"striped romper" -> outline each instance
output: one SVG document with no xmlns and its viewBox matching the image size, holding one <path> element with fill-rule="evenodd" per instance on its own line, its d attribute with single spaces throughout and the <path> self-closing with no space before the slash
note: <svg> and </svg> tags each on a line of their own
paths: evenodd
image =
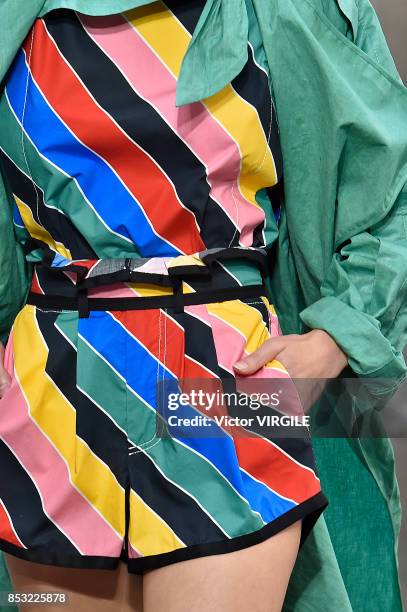
<svg viewBox="0 0 407 612">
<path fill-rule="evenodd" d="M 294 385 L 282 363 L 272 360 L 247 380 L 234 374 L 233 363 L 282 331 L 266 285 L 283 197 L 283 171 L 278 129 L 265 56 L 255 14 L 248 0 L 250 26 L 247 64 L 238 76 L 218 93 L 202 101 L 176 108 L 175 92 L 182 59 L 204 5 L 200 0 L 158 2 L 120 14 L 95 17 L 64 9 L 53 10 L 35 22 L 13 61 L 0 102 L 0 164 L 14 201 L 14 228 L 33 276 L 26 302 L 17 314 L 6 346 L 5 365 L 13 381 L 0 402 L 0 549 L 30 561 L 67 567 L 115 568 L 121 558 L 133 574 L 191 558 L 237 550 L 260 542 L 302 518 L 301 546 L 327 503 L 317 474 L 308 427 L 301 425 L 290 436 L 287 427 L 251 428 L 250 419 L 229 421 L 225 417 L 297 415 Z M 285 408 L 263 399 L 259 408 L 242 408 L 239 401 L 258 389 L 292 393 Z"/>
</svg>

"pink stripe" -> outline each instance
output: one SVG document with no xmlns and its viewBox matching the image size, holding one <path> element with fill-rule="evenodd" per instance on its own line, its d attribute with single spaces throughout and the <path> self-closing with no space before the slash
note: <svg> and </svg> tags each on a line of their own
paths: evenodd
<svg viewBox="0 0 407 612">
<path fill-rule="evenodd" d="M 14 362 L 12 346 L 13 346 L 13 328 L 12 328 L 9 335 L 8 340 L 5 346 L 4 361 L 4 367 L 8 374 L 13 378 L 14 366 Z"/>
<path fill-rule="evenodd" d="M 140 558 L 140 557 L 144 556 L 137 550 L 132 546 L 130 542 L 128 542 L 128 555 L 130 559 Z"/>
<path fill-rule="evenodd" d="M 286 415 L 296 415 L 300 416 L 304 414 L 297 390 L 288 373 L 271 367 L 263 367 L 255 373 L 246 377 L 238 375 L 234 373 L 233 366 L 244 354 L 248 354 L 246 350 L 246 341 L 244 337 L 231 326 L 209 312 L 206 305 L 194 305 L 190 306 L 186 306 L 185 310 L 205 321 L 211 328 L 219 365 L 225 369 L 235 374 L 236 381 L 236 386 L 237 390 L 243 393 L 252 393 L 256 391 L 250 381 L 254 379 L 285 380 L 281 385 L 284 392 L 284 401 L 282 401 L 280 406 L 273 406 L 274 410 L 281 412 Z M 267 387 L 263 387 L 256 392 L 270 393 L 274 391 Z"/>
<path fill-rule="evenodd" d="M 99 46 L 115 63 L 141 97 L 145 99 L 155 107 L 179 136 L 185 141 L 196 156 L 206 165 L 208 181 L 213 199 L 218 202 L 241 232 L 241 245 L 250 246 L 253 240 L 253 229 L 264 220 L 264 212 L 244 198 L 237 187 L 241 166 L 241 156 L 237 144 L 221 125 L 217 123 L 203 104 L 199 102 L 179 108 L 175 107 L 176 89 L 176 79 L 168 70 L 134 28 L 120 15 L 94 18 L 81 15 L 81 19 L 87 32 Z"/>
<path fill-rule="evenodd" d="M 269 317 L 270 315 L 270 327 L 271 337 L 282 335 L 282 331 L 279 322 L 277 315 L 274 314 L 270 312 Z"/>
<path fill-rule="evenodd" d="M 97 512 L 80 494 L 69 481 L 69 471 L 63 459 L 30 417 L 28 405 L 15 376 L 13 376 L 11 385 L 0 401 L 0 429 L 1 437 L 13 452 L 32 479 L 41 495 L 45 512 L 84 555 L 119 556 L 122 546 L 122 541 Z M 10 374 L 13 370 L 12 340 L 11 335 L 6 350 L 6 367 Z"/>
<path fill-rule="evenodd" d="M 168 275 L 168 269 L 166 264 L 171 261 L 174 257 L 153 257 L 148 259 L 148 261 L 142 265 L 135 268 L 137 272 L 155 273 L 159 274 Z"/>
<path fill-rule="evenodd" d="M 99 287 L 89 288 L 88 293 L 89 297 L 108 298 L 116 298 L 135 297 L 139 294 L 130 288 L 123 282 L 119 282 L 114 284 L 106 285 L 102 285 Z"/>
<path fill-rule="evenodd" d="M 222 320 L 210 313 L 205 305 L 193 305 L 191 306 L 186 306 L 185 310 L 197 316 L 202 320 L 209 324 L 213 332 L 214 339 L 219 365 L 228 370 L 233 371 L 233 364 L 245 354 L 248 354 L 246 350 L 246 338 L 226 322 Z M 289 374 L 273 368 L 263 368 L 251 376 L 258 378 L 270 378 L 272 370 L 272 376 L 276 378 L 289 378 Z"/>
</svg>

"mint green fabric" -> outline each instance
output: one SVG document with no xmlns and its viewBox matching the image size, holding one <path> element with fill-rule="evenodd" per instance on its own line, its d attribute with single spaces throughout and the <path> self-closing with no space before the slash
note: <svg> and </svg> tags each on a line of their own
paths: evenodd
<svg viewBox="0 0 407 612">
<path fill-rule="evenodd" d="M 394 556 L 395 538 L 392 519 L 399 529 L 400 513 L 393 517 L 389 513 L 389 491 L 384 496 L 371 472 L 364 463 L 364 453 L 360 451 L 359 445 L 364 446 L 367 440 L 314 438 L 314 450 L 322 483 L 328 498 L 331 502 L 324 514 L 326 523 L 342 578 L 352 610 L 367 612 L 379 610 L 383 612 L 395 612 L 403 609 L 398 581 L 398 567 Z M 369 440 L 371 455 L 388 467 L 393 465 L 394 459 L 392 449 L 387 440 Z M 395 506 L 399 507 L 398 487 L 396 483 L 393 491 Z M 316 592 L 317 604 L 314 610 L 323 610 L 323 602 Z M 296 566 L 296 577 L 300 581 L 299 571 L 302 567 Z M 329 609 L 343 611 L 341 607 L 329 606 Z"/>
<path fill-rule="evenodd" d="M 245 0 L 235 0 L 235 2 L 225 2 L 221 0 L 208 0 L 194 31 L 193 36 L 183 60 L 177 86 L 176 101 L 177 107 L 215 94 L 242 70 L 247 61 L 248 19 Z M 229 27 L 232 22 L 234 27 Z"/>
<path fill-rule="evenodd" d="M 0 556 L 0 591 L 11 591 L 12 589 L 7 570 L 4 560 L 3 556 Z M 18 612 L 18 608 L 14 606 L 4 606 L 0 605 L 0 612 Z"/>
<path fill-rule="evenodd" d="M 372 375 L 385 378 L 377 393 L 392 393 L 405 377 L 407 369 L 401 351 L 407 341 L 406 272 L 407 253 L 402 232 L 406 229 L 407 169 L 407 90 L 398 74 L 374 10 L 367 0 L 208 0 L 185 56 L 177 86 L 177 106 L 214 94 L 240 71 L 247 58 L 247 12 L 254 11 L 260 26 L 279 123 L 284 165 L 285 201 L 280 221 L 273 275 L 267 281 L 284 333 L 302 333 L 311 327 L 326 329 L 346 351 L 351 372 L 362 379 Z M 402 608 L 397 575 L 397 546 L 401 511 L 391 442 L 387 439 L 334 440 L 317 438 L 321 431 L 313 426 L 317 461 L 330 504 L 299 555 L 287 595 L 285 612 L 323 612 L 329 610 L 365 612 L 370 596 L 377 610 L 399 612 Z M 0 80 L 3 76 L 35 18 L 57 7 L 68 7 L 90 14 L 109 14 L 149 3 L 134 0 L 1 0 Z M 28 286 L 29 273 L 13 234 L 10 213 L 11 200 L 0 180 L 0 336 L 4 341 Z M 359 398 L 343 395 L 344 407 L 368 417 L 370 412 Z"/>
<path fill-rule="evenodd" d="M 3 179 L 1 166 L 0 169 L 0 232 L 1 236 L 0 247 L 0 329 L 0 341 L 4 342 L 17 312 L 23 303 L 25 299 L 28 288 L 29 269 L 27 264 L 20 244 L 16 241 L 13 228 L 12 215 L 12 210 L 11 206 L 13 201 L 5 186 Z"/>
<path fill-rule="evenodd" d="M 399 197 L 386 217 L 367 231 L 357 234 L 333 257 L 320 289 L 322 297 L 300 313 L 301 320 L 310 328 L 319 327 L 327 330 L 349 356 L 348 363 L 359 376 L 386 379 L 386 383 L 396 389 L 404 377 L 405 363 L 402 351 L 407 343 L 405 323 L 407 303 L 407 266 L 393 265 L 398 261 L 407 261 L 407 199 Z M 359 351 L 355 352 L 352 348 L 356 340 Z M 372 338 L 375 344 L 375 351 L 372 351 Z M 342 334 L 344 326 L 348 334 Z M 386 286 L 386 294 L 382 293 Z"/>
<path fill-rule="evenodd" d="M 357 373 L 367 375 L 387 365 L 387 377 L 399 381 L 407 369 L 399 352 L 400 346 L 388 346 L 386 351 L 380 350 L 387 344 L 381 329 L 381 320 L 373 322 L 362 308 L 355 315 L 360 332 L 355 337 L 348 333 L 347 319 L 339 323 L 349 302 L 342 300 L 341 287 L 335 287 L 330 306 L 331 326 L 326 319 L 324 284 L 335 259 L 346 256 L 340 252 L 345 243 L 378 223 L 402 199 L 407 179 L 407 138 L 402 126 L 407 124 L 407 89 L 389 68 L 389 49 L 375 46 L 370 56 L 364 43 L 362 24 L 357 29 L 362 48 L 349 38 L 348 25 L 339 30 L 318 5 L 323 4 L 322 0 L 305 0 L 301 2 L 271 0 L 266 3 L 259 3 L 259 21 L 269 62 L 280 126 L 285 173 L 286 206 L 282 212 L 279 239 L 279 259 L 272 278 L 273 296 L 287 332 L 306 331 L 307 307 L 313 307 L 312 327 L 322 327 L 331 333 L 341 346 L 345 346 L 351 363 L 357 366 Z M 383 303 L 373 315 L 382 316 L 391 303 L 388 299 L 388 284 L 386 278 L 380 278 L 376 288 Z M 398 289 L 402 290 L 402 273 L 406 256 L 392 263 L 400 272 Z M 399 329 L 407 329 L 407 320 L 402 310 L 398 315 L 404 320 Z M 365 283 L 375 282 L 374 273 L 363 279 Z M 361 336 L 369 340 L 368 346 L 359 342 Z M 354 243 L 347 246 L 346 258 L 353 247 Z M 347 282 L 352 285 L 355 276 L 353 272 Z M 342 276 L 348 274 L 346 267 L 342 265 Z M 405 332 L 399 340 L 401 345 L 406 339 Z M 292 303 L 299 306 L 293 313 Z M 379 360 L 371 363 L 376 353 Z M 361 0 L 359 6 L 367 4 Z"/>
</svg>

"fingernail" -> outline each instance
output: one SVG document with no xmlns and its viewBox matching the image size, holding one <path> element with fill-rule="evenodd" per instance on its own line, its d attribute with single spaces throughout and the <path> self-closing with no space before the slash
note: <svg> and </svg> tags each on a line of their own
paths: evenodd
<svg viewBox="0 0 407 612">
<path fill-rule="evenodd" d="M 248 364 L 244 361 L 239 361 L 234 364 L 234 368 L 241 370 L 244 370 L 248 368 Z"/>
</svg>

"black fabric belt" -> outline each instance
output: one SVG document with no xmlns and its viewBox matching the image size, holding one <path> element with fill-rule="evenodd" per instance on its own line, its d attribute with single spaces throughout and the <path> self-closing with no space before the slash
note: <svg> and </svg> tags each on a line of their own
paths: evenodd
<svg viewBox="0 0 407 612">
<path fill-rule="evenodd" d="M 90 311 L 95 310 L 109 311 L 116 310 L 134 310 L 164 308 L 174 308 L 176 312 L 182 312 L 185 305 L 203 304 L 238 299 L 246 297 L 254 297 L 267 296 L 267 290 L 264 284 L 250 285 L 220 289 L 202 290 L 192 293 L 182 293 L 182 282 L 175 286 L 173 295 L 163 296 L 157 296 L 118 298 L 96 298 L 88 297 L 86 289 L 78 289 L 77 297 L 70 297 L 54 295 L 46 295 L 29 292 L 26 303 L 46 309 L 77 310 L 80 318 L 88 317 Z"/>
</svg>

